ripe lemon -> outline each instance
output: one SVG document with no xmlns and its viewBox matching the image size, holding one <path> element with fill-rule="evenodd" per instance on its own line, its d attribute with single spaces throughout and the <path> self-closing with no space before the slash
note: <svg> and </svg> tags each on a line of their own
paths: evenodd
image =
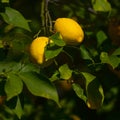
<svg viewBox="0 0 120 120">
<path fill-rule="evenodd" d="M 82 42 L 84 38 L 84 33 L 81 27 L 77 22 L 72 19 L 68 18 L 58 18 L 55 22 L 54 26 L 54 30 L 55 32 L 59 32 L 61 35 L 63 39 L 67 44 L 72 45 L 76 45 Z"/>
<path fill-rule="evenodd" d="M 32 42 L 30 46 L 30 53 L 33 59 L 39 64 L 44 64 L 42 63 L 46 62 L 44 54 L 46 45 L 48 44 L 49 40 L 49 39 L 50 38 L 46 37 L 42 36 L 44 37 L 38 37 L 32 41 Z"/>
</svg>

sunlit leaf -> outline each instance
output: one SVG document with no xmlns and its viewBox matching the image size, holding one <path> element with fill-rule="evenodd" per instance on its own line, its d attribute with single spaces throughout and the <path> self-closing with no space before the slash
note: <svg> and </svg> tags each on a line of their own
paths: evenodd
<svg viewBox="0 0 120 120">
<path fill-rule="evenodd" d="M 59 79 L 59 71 L 55 71 L 55 73 L 51 76 L 50 81 L 52 81 L 52 82 Z"/>
<path fill-rule="evenodd" d="M 5 91 L 7 95 L 7 100 L 9 100 L 13 97 L 18 95 L 22 92 L 23 86 L 22 79 L 21 81 L 20 77 L 13 73 L 9 73 L 8 76 L 8 78 L 5 84 Z"/>
<path fill-rule="evenodd" d="M 50 47 L 50 45 L 45 51 L 45 58 L 48 59 L 46 60 L 51 59 L 57 56 L 63 49 L 62 47 L 59 47 L 55 45 L 55 46 Z"/>
<path fill-rule="evenodd" d="M 117 48 L 112 54 L 112 55 L 116 55 L 117 56 L 118 55 L 119 57 L 120 53 L 120 48 Z"/>
<path fill-rule="evenodd" d="M 18 117 L 20 120 L 23 114 L 23 110 L 21 104 L 20 99 L 21 98 L 17 97 L 17 101 L 15 109 L 13 109 L 13 110 Z"/>
<path fill-rule="evenodd" d="M 106 12 L 111 11 L 111 4 L 106 0 L 92 0 L 93 9 L 96 11 Z"/>
<path fill-rule="evenodd" d="M 1 13 L 1 17 L 2 16 L 6 23 L 11 24 L 17 27 L 23 28 L 29 31 L 31 31 L 29 26 L 28 23 L 28 22 L 23 16 L 20 12 L 12 8 L 8 7 L 5 8 L 5 13 Z"/>
<path fill-rule="evenodd" d="M 116 56 L 112 55 L 108 58 L 110 59 L 110 64 L 113 68 L 114 70 L 120 63 L 120 58 Z"/>
<path fill-rule="evenodd" d="M 2 3 L 9 3 L 9 0 L 1 0 Z"/>
<path fill-rule="evenodd" d="M 24 72 L 19 74 L 20 77 L 24 82 L 28 89 L 32 94 L 36 96 L 40 96 L 45 98 L 53 100 L 57 103 L 59 104 L 58 100 L 58 96 L 57 91 L 55 87 L 47 78 L 42 75 L 40 75 L 34 72 Z"/>
<path fill-rule="evenodd" d="M 63 64 L 65 65 L 60 66 L 59 70 L 60 74 L 60 78 L 63 79 L 69 79 L 72 75 L 72 71 L 67 64 Z"/>
<path fill-rule="evenodd" d="M 101 63 L 110 63 L 109 57 L 107 52 L 101 52 L 100 57 Z"/>
<path fill-rule="evenodd" d="M 79 84 L 73 83 L 72 85 L 73 89 L 78 97 L 81 98 L 85 103 L 87 99 L 85 95 L 84 96 L 84 91 Z"/>
<path fill-rule="evenodd" d="M 65 43 L 62 39 L 60 33 L 56 33 L 49 37 L 50 41 L 51 40 L 58 46 L 65 46 Z"/>
<path fill-rule="evenodd" d="M 116 52 L 109 56 L 107 52 L 102 52 L 100 56 L 101 63 L 105 63 L 110 64 L 113 68 L 113 69 L 117 67 L 120 63 L 120 57 L 116 55 L 120 54 L 119 53 L 119 51 L 116 51 Z"/>
<path fill-rule="evenodd" d="M 102 31 L 101 30 L 99 31 L 98 32 L 96 36 L 97 36 L 98 47 L 101 46 L 102 43 L 107 39 L 107 35 Z"/>
<path fill-rule="evenodd" d="M 86 81 L 86 90 L 90 82 L 91 82 L 97 77 L 89 73 L 85 72 L 81 72 L 84 77 Z"/>
</svg>

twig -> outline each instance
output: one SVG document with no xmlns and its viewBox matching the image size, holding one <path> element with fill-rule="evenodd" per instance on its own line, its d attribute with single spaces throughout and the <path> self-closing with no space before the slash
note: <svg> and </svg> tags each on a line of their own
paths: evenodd
<svg viewBox="0 0 120 120">
<path fill-rule="evenodd" d="M 42 0 L 41 7 L 41 15 L 43 30 L 45 35 L 48 35 L 50 30 L 51 32 L 52 30 L 52 23 L 51 18 L 49 13 L 48 6 L 49 0 Z"/>
</svg>

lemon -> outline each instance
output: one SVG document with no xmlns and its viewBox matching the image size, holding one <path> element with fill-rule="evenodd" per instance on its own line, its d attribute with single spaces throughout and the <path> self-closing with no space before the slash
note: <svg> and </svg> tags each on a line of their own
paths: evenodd
<svg viewBox="0 0 120 120">
<path fill-rule="evenodd" d="M 58 18 L 55 22 L 54 26 L 54 30 L 55 32 L 59 32 L 61 35 L 63 39 L 66 43 L 67 44 L 71 45 L 75 45 L 79 44 L 83 41 L 84 37 L 84 33 L 81 27 L 77 22 L 72 19 L 68 18 Z"/>
<path fill-rule="evenodd" d="M 39 64 L 44 64 L 42 63 L 46 62 L 44 52 L 45 54 L 45 48 L 49 41 L 49 39 L 50 38 L 46 37 L 42 36 L 44 37 L 38 37 L 32 41 L 31 45 L 30 46 L 30 53 L 32 57 L 35 61 L 36 62 Z"/>
</svg>

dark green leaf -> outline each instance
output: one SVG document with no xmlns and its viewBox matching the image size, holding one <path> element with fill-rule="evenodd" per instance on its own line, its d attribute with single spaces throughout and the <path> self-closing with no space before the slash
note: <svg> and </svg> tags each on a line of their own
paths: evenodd
<svg viewBox="0 0 120 120">
<path fill-rule="evenodd" d="M 10 108 L 11 110 L 15 109 L 17 102 L 17 100 L 18 96 L 16 96 L 14 97 L 9 100 L 5 102 L 6 106 Z"/>
<path fill-rule="evenodd" d="M 5 84 L 5 91 L 7 95 L 7 100 L 9 100 L 13 97 L 16 96 L 22 92 L 23 86 L 22 79 L 21 81 L 20 77 L 15 74 L 11 72 L 11 73 L 8 74 L 8 78 Z"/>
<path fill-rule="evenodd" d="M 89 73 L 85 72 L 81 72 L 84 77 L 86 81 L 86 90 L 90 82 L 91 82 L 97 77 Z"/>
<path fill-rule="evenodd" d="M 61 39 L 61 37 L 60 33 L 55 33 L 55 34 L 49 37 L 49 39 L 53 41 L 57 46 L 65 46 L 65 42 Z"/>
<path fill-rule="evenodd" d="M 55 87 L 47 78 L 42 75 L 40 75 L 34 72 L 24 72 L 19 74 L 20 77 L 24 82 L 28 89 L 32 94 L 36 96 L 40 96 L 45 98 L 53 100 L 57 103 L 59 104 L 58 100 L 58 96 L 57 91 Z"/>
<path fill-rule="evenodd" d="M 10 34 L 13 36 L 10 38 L 10 42 L 12 39 L 12 48 L 13 50 L 22 51 L 26 50 L 26 45 L 28 45 L 30 43 L 31 39 L 29 36 L 29 35 L 22 33 L 19 32 L 17 33 Z M 14 34 L 15 34 L 15 35 L 14 36 Z M 8 37 L 8 39 L 9 39 L 9 38 Z"/>
<path fill-rule="evenodd" d="M 4 89 L 5 81 L 4 82 L 2 78 L 0 78 L 0 96 L 5 96 L 5 93 Z"/>
<path fill-rule="evenodd" d="M 84 91 L 79 84 L 77 84 L 73 83 L 72 85 L 73 89 L 78 97 L 81 98 L 85 103 L 87 99 L 85 95 L 84 96 Z"/>
<path fill-rule="evenodd" d="M 63 79 L 69 79 L 72 75 L 72 71 L 67 64 L 63 64 L 65 65 L 60 66 L 59 70 L 60 74 L 60 78 Z"/>
<path fill-rule="evenodd" d="M 0 14 L 3 18 L 6 23 L 10 24 L 9 21 L 9 16 L 8 18 L 7 14 L 3 13 L 0 13 Z"/>
<path fill-rule="evenodd" d="M 20 99 L 21 98 L 17 97 L 17 101 L 15 109 L 13 109 L 13 110 L 18 117 L 20 120 L 23 114 L 23 110 L 21 104 Z"/>
<path fill-rule="evenodd" d="M 96 36 L 97 36 L 98 47 L 101 46 L 102 43 L 107 39 L 107 35 L 102 31 L 101 30 L 99 31 L 98 32 Z"/>
<path fill-rule="evenodd" d="M 18 72 L 21 68 L 22 67 L 21 63 L 11 62 L 0 62 L 0 72 L 4 72 L 2 71 L 7 72 L 11 71 Z"/>
<path fill-rule="evenodd" d="M 83 76 L 85 77 L 86 83 L 86 88 L 87 102 L 88 107 L 92 109 L 96 109 L 100 108 L 103 102 L 104 98 L 103 90 L 100 84 L 94 75 L 93 75 L 89 73 L 82 72 Z"/>
<path fill-rule="evenodd" d="M 35 64 L 28 63 L 30 64 L 23 64 L 20 70 L 20 72 L 31 72 L 29 71 L 39 72 L 40 69 L 38 65 L 37 67 Z"/>
<path fill-rule="evenodd" d="M 93 9 L 96 11 L 105 12 L 111 11 L 111 7 L 110 3 L 106 0 L 92 0 Z"/>
<path fill-rule="evenodd" d="M 96 78 L 95 80 L 94 80 L 91 82 L 89 84 L 87 88 L 87 100 L 88 98 L 87 103 L 87 104 L 90 109 L 99 109 L 102 105 L 104 98 L 103 90 L 100 84 Z"/>
<path fill-rule="evenodd" d="M 11 24 L 17 27 L 23 28 L 29 31 L 31 31 L 29 27 L 28 22 L 23 16 L 20 12 L 12 8 L 8 7 L 5 8 L 5 13 L 1 13 L 2 16 L 6 23 Z"/>
<path fill-rule="evenodd" d="M 95 57 L 99 55 L 98 51 L 94 48 L 90 48 L 89 51 L 92 56 Z"/>
<path fill-rule="evenodd" d="M 92 59 L 89 52 L 87 50 L 84 45 L 81 45 L 80 48 L 81 55 L 83 59 L 88 60 L 92 60 Z"/>
<path fill-rule="evenodd" d="M 48 60 L 53 58 L 57 56 L 63 49 L 62 47 L 54 46 L 51 47 L 50 45 L 45 51 L 45 58 Z"/>
</svg>

